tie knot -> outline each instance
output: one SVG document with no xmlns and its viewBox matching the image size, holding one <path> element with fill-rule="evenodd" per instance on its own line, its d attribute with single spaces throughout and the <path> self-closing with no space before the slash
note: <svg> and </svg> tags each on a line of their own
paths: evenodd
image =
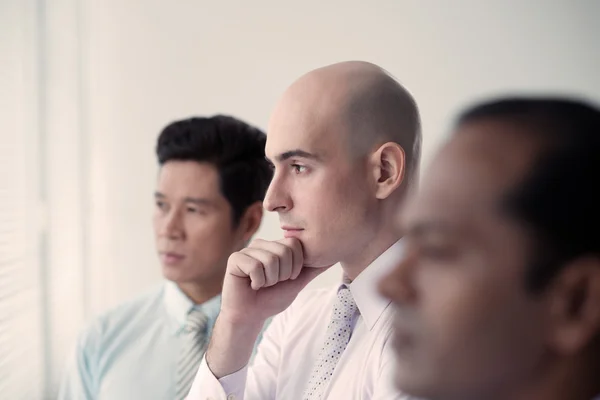
<svg viewBox="0 0 600 400">
<path fill-rule="evenodd" d="M 208 318 L 201 310 L 197 309 L 193 309 L 188 313 L 185 324 L 184 329 L 185 333 L 196 332 L 204 332 L 207 326 Z"/>
<path fill-rule="evenodd" d="M 332 319 L 337 320 L 351 320 L 357 310 L 357 306 L 353 298 L 351 291 L 347 287 L 343 287 L 338 291 L 336 300 L 334 304 L 333 311 Z"/>
</svg>

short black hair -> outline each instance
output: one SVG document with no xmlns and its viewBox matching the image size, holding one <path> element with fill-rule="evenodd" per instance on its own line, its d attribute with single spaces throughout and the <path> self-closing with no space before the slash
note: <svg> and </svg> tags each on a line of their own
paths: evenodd
<svg viewBox="0 0 600 400">
<path fill-rule="evenodd" d="M 532 168 L 505 199 L 503 205 L 506 211 L 529 229 L 536 244 L 526 278 L 527 288 L 534 292 L 542 291 L 569 262 L 585 256 L 600 256 L 600 108 L 582 100 L 557 97 L 518 97 L 497 100 L 478 105 L 468 110 L 459 117 L 458 125 L 485 119 L 503 120 L 522 127 L 524 134 L 534 135 L 541 145 Z"/>
<path fill-rule="evenodd" d="M 193 161 L 213 164 L 219 172 L 221 193 L 231 205 L 233 212 L 233 223 L 237 226 L 243 214 L 250 205 L 258 201 L 263 201 L 273 175 L 272 169 L 265 156 L 266 135 L 263 131 L 231 116 L 217 115 L 210 117 L 194 117 L 169 123 L 161 132 L 156 145 L 156 153 L 160 167 L 170 161 Z"/>
</svg>

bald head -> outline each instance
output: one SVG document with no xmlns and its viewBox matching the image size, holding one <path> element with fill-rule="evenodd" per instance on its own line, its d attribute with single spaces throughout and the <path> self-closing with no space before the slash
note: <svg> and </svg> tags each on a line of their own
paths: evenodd
<svg viewBox="0 0 600 400">
<path fill-rule="evenodd" d="M 351 280 L 400 237 L 395 222 L 396 216 L 403 203 L 402 199 L 416 174 L 420 148 L 419 118 L 416 106 L 410 94 L 382 69 L 372 64 L 361 62 L 344 62 L 315 70 L 301 77 L 288 88 L 276 106 L 269 122 L 265 153 L 274 165 L 274 176 L 265 198 L 265 209 L 278 213 L 281 225 L 294 228 L 293 236 L 301 240 L 305 265 L 319 267 L 340 263 Z"/>
<path fill-rule="evenodd" d="M 345 134 L 344 141 L 348 144 L 351 157 L 362 157 L 385 142 L 394 142 L 402 147 L 406 156 L 406 168 L 409 179 L 415 174 L 419 163 L 421 142 L 420 121 L 417 106 L 410 93 L 383 69 L 371 63 L 356 61 L 349 61 L 326 66 L 312 71 L 302 76 L 287 89 L 277 107 L 274 116 L 283 108 L 292 107 L 305 117 L 304 122 L 313 127 L 320 126 L 320 132 Z"/>
</svg>

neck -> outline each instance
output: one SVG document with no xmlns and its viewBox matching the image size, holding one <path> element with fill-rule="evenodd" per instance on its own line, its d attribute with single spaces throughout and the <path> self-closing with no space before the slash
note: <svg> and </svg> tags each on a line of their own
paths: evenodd
<svg viewBox="0 0 600 400">
<path fill-rule="evenodd" d="M 592 400 L 600 394 L 600 380 L 598 376 L 600 362 L 584 362 L 583 357 L 575 358 L 571 360 L 563 360 L 543 369 L 537 377 L 531 376 L 516 387 L 504 391 L 500 390 L 491 396 L 485 396 L 485 400 Z"/>
<path fill-rule="evenodd" d="M 598 377 L 599 366 L 597 361 L 594 365 L 590 363 L 580 362 L 583 360 L 569 360 L 569 361 L 550 369 L 547 375 L 523 390 L 515 399 L 520 400 L 591 400 L 600 394 L 600 380 Z"/>
<path fill-rule="evenodd" d="M 352 245 L 353 251 L 345 259 L 340 260 L 340 264 L 346 276 L 352 281 L 376 259 L 402 237 L 402 232 L 398 229 L 397 222 L 397 216 L 402 207 L 403 201 L 403 196 L 400 192 L 397 196 L 390 198 L 379 204 L 379 211 L 375 219 L 359 228 L 363 235 L 363 241 L 355 243 Z"/>
<path fill-rule="evenodd" d="M 201 304 L 207 301 L 221 293 L 222 289 L 222 280 L 216 282 L 211 281 L 205 282 L 191 282 L 177 283 L 178 286 L 185 295 L 196 304 Z"/>
<path fill-rule="evenodd" d="M 373 238 L 362 246 L 356 246 L 357 250 L 353 255 L 345 260 L 340 261 L 340 263 L 345 275 L 352 281 L 375 260 L 402 237 L 396 232 L 390 231 L 377 238 Z"/>
<path fill-rule="evenodd" d="M 345 275 L 352 281 L 361 273 L 376 259 L 395 243 L 403 237 L 402 232 L 398 226 L 398 216 L 402 209 L 406 193 L 402 190 L 378 204 L 376 213 L 371 214 L 372 218 L 364 223 L 359 229 L 363 235 L 363 241 L 354 243 L 352 247 L 353 251 L 344 259 L 339 261 Z"/>
</svg>

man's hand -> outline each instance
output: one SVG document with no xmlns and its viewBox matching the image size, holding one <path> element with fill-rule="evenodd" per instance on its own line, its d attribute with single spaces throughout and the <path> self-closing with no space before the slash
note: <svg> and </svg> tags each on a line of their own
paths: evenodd
<svg viewBox="0 0 600 400">
<path fill-rule="evenodd" d="M 295 237 L 272 242 L 263 240 L 256 240 L 248 247 L 231 255 L 228 261 L 222 295 L 221 311 L 215 325 L 206 357 L 210 369 L 218 379 L 241 369 L 248 363 L 256 340 L 266 320 L 270 317 L 281 312 L 290 306 L 301 290 L 313 279 L 329 268 L 303 268 L 303 253 L 301 244 Z"/>
<path fill-rule="evenodd" d="M 279 313 L 287 308 L 306 285 L 327 268 L 303 268 L 303 255 L 302 246 L 299 240 L 294 238 L 289 238 L 276 241 L 255 240 L 246 248 L 231 255 L 228 262 L 224 283 L 222 298 L 221 314 L 232 322 L 259 321 L 263 322 L 270 317 Z"/>
</svg>

